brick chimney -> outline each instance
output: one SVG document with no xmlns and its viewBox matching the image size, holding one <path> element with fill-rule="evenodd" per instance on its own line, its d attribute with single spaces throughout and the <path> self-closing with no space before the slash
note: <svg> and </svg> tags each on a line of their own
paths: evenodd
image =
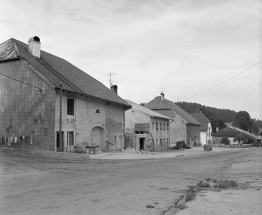
<svg viewBox="0 0 262 215">
<path fill-rule="evenodd" d="M 28 45 L 28 52 L 35 57 L 40 58 L 40 54 L 41 48 L 40 38 L 36 36 L 29 38 Z"/>
<path fill-rule="evenodd" d="M 115 94 L 118 94 L 118 89 L 117 85 L 113 85 L 112 84 L 111 89 Z"/>
<path fill-rule="evenodd" d="M 164 98 L 164 93 L 162 91 L 160 95 L 161 95 L 161 101 L 162 101 L 166 100 Z"/>
</svg>

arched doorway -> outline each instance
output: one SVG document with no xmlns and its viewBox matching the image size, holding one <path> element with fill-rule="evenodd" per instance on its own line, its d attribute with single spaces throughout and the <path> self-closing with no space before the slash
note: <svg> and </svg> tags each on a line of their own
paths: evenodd
<svg viewBox="0 0 262 215">
<path fill-rule="evenodd" d="M 106 152 L 105 145 L 105 132 L 104 128 L 97 126 L 93 128 L 92 127 L 91 134 L 91 145 L 97 145 L 101 147 L 99 148 L 97 149 L 100 150 L 104 152 L 105 150 Z"/>
</svg>

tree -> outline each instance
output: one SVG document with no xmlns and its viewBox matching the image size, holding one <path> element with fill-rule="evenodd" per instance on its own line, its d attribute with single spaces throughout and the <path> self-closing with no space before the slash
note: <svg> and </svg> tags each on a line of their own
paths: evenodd
<svg viewBox="0 0 262 215">
<path fill-rule="evenodd" d="M 143 102 L 139 104 L 142 106 L 145 106 L 146 103 Z"/>
<path fill-rule="evenodd" d="M 252 125 L 252 121 L 251 121 L 249 113 L 245 111 L 240 111 L 236 113 L 233 123 L 233 125 L 237 127 L 246 131 L 249 131 L 250 130 Z"/>
<path fill-rule="evenodd" d="M 257 134 L 258 134 L 259 130 L 259 128 L 255 120 L 251 119 L 252 125 L 251 124 L 251 129 L 252 133 Z"/>
<path fill-rule="evenodd" d="M 226 145 L 230 145 L 230 141 L 227 136 L 223 136 L 225 137 L 222 137 L 221 143 L 225 144 Z"/>
</svg>

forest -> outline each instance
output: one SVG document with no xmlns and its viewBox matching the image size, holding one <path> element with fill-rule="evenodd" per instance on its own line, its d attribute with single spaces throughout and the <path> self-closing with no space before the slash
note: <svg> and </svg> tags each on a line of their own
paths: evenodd
<svg viewBox="0 0 262 215">
<path fill-rule="evenodd" d="M 200 112 L 202 113 L 211 121 L 212 127 L 213 132 L 215 132 L 217 128 L 221 129 L 225 127 L 225 123 L 234 122 L 238 113 L 236 111 L 227 109 L 223 109 L 202 105 L 198 103 L 182 102 L 176 102 L 176 104 L 184 110 L 189 113 L 193 113 Z M 259 129 L 262 129 L 262 120 L 258 119 L 254 119 L 250 118 L 250 128 L 250 132 L 257 133 L 259 132 Z M 244 112 L 246 111 L 241 111 Z"/>
</svg>

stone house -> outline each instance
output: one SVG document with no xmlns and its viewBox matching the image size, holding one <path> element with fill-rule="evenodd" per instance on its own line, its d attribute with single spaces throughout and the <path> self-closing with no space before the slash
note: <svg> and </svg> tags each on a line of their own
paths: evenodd
<svg viewBox="0 0 262 215">
<path fill-rule="evenodd" d="M 28 45 L 22 42 L 12 38 L 1 44 L 0 46 L 0 145 L 9 145 L 9 147 L 28 150 L 31 147 L 36 150 L 65 151 L 75 145 L 99 145 L 101 151 L 105 151 L 119 149 L 123 147 L 124 142 L 125 123 L 124 119 L 125 111 L 131 107 L 126 101 L 121 98 L 114 92 L 92 77 L 65 60 L 42 50 L 40 40 L 37 36 L 29 39 Z"/>
<path fill-rule="evenodd" d="M 160 151 L 164 150 L 169 149 L 170 138 L 169 125 L 169 121 L 172 118 L 167 117 L 149 109 L 136 103 L 129 100 L 125 100 L 132 106 L 132 109 L 127 110 L 125 113 L 126 137 L 127 137 L 126 146 L 135 148 L 137 150 L 156 151 Z"/>
<path fill-rule="evenodd" d="M 200 140 L 203 145 L 207 144 L 211 144 L 212 142 L 212 129 L 211 122 L 204 114 L 200 113 L 191 113 L 191 114 L 197 121 L 201 123 L 200 130 Z"/>
<path fill-rule="evenodd" d="M 193 146 L 197 144 L 200 140 L 200 126 L 201 124 L 192 116 L 177 105 L 173 102 L 165 98 L 163 93 L 161 93 L 161 96 L 157 96 L 151 101 L 145 105 L 148 108 L 172 119 L 170 123 L 170 145 L 171 147 L 175 146 L 178 141 L 185 141 L 188 145 Z"/>
</svg>

